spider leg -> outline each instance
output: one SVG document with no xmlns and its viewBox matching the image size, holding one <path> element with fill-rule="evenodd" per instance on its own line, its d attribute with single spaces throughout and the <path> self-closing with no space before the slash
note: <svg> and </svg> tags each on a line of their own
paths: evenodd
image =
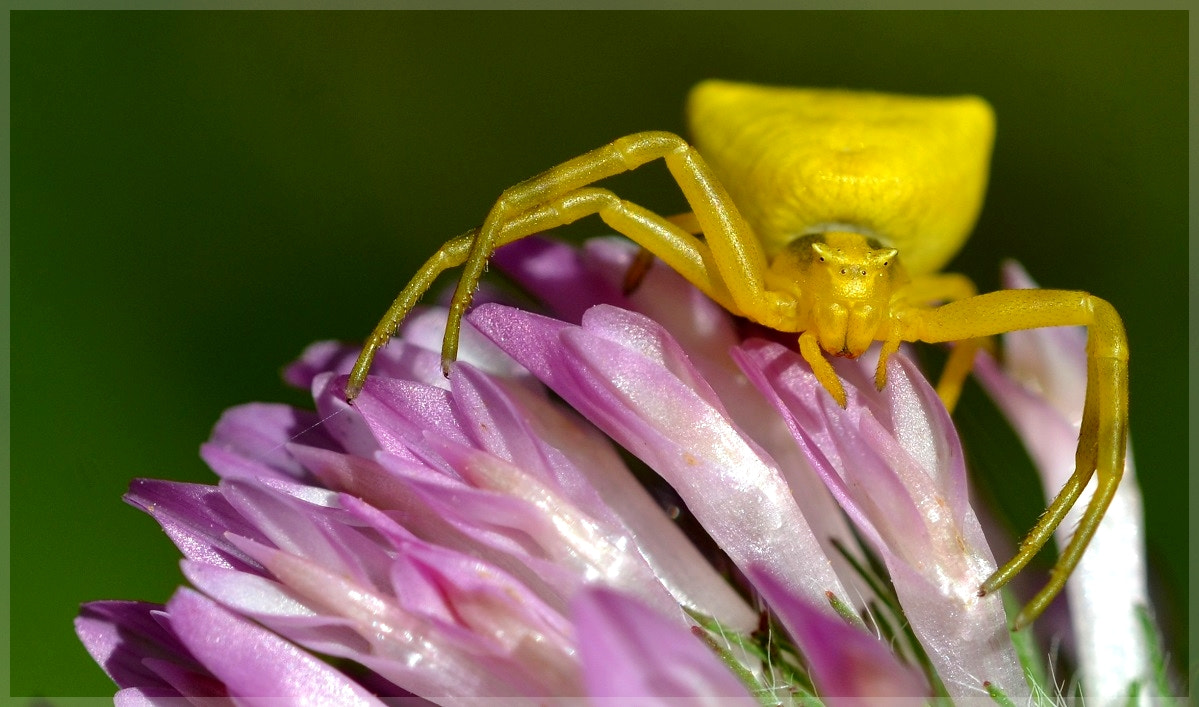
<svg viewBox="0 0 1199 707">
<path fill-rule="evenodd" d="M 809 329 L 801 333 L 798 339 L 798 343 L 801 355 L 810 366 L 817 379 L 840 407 L 845 408 L 847 404 L 847 396 L 842 383 L 831 364 L 823 355 L 817 336 L 813 331 Z"/>
<path fill-rule="evenodd" d="M 624 234 L 661 259 L 724 307 L 736 311 L 730 295 L 712 265 L 712 256 L 705 243 L 672 222 L 635 204 L 623 201 L 606 189 L 584 187 L 566 193 L 512 217 L 503 223 L 492 244 L 493 249 L 539 232 L 570 223 L 591 214 L 597 214 L 618 232 Z M 439 275 L 447 269 L 467 263 L 479 239 L 479 229 L 475 229 L 446 243 L 421 268 L 392 304 L 367 340 L 352 371 L 345 391 L 347 400 L 352 401 L 360 392 L 377 351 L 391 338 L 400 323 L 418 302 Z M 456 350 L 457 331 L 453 331 L 453 339 Z M 450 336 L 450 324 L 447 322 L 447 340 Z"/>
<path fill-rule="evenodd" d="M 448 269 L 462 264 L 468 256 L 478 230 L 472 230 L 447 242 L 430 258 L 423 265 L 399 294 L 366 340 L 350 375 L 345 392 L 346 401 L 352 402 L 360 392 L 377 351 L 385 345 L 393 335 L 400 323 L 415 306 L 440 274 Z"/>
<path fill-rule="evenodd" d="M 448 269 L 462 265 L 466 261 L 480 230 L 476 228 L 447 242 L 431 257 L 426 261 L 392 303 L 367 339 L 351 372 L 345 392 L 346 400 L 352 402 L 360 392 L 377 351 L 385 345 L 395 333 L 400 323 L 417 304 L 440 274 Z M 508 222 L 497 241 L 496 248 L 537 232 L 548 222 L 553 221 L 553 216 L 542 211 L 523 215 Z"/>
<path fill-rule="evenodd" d="M 627 296 L 635 292 L 651 268 L 654 258 L 653 252 L 641 246 L 637 251 L 625 274 L 622 284 L 622 294 Z M 668 221 L 680 227 L 691 235 L 699 235 L 701 231 L 694 213 L 690 212 L 679 214 L 667 217 Z"/>
<path fill-rule="evenodd" d="M 919 276 L 896 292 L 892 299 L 892 308 L 901 311 L 913 308 L 926 308 L 934 304 L 963 300 L 977 295 L 977 290 L 973 282 L 964 275 L 953 273 Z M 992 346 L 987 338 L 972 338 L 957 343 L 952 349 L 940 376 L 936 390 L 947 410 L 952 413 L 960 396 L 966 378 L 972 370 L 975 356 L 979 348 Z M 895 351 L 899 343 L 898 339 L 885 340 L 876 375 L 876 385 L 880 391 L 885 383 L 885 364 L 887 356 Z"/>
<path fill-rule="evenodd" d="M 976 355 L 980 349 L 986 348 L 989 340 L 985 338 L 975 338 L 955 343 L 951 350 L 935 389 L 947 411 L 952 414 L 960 397 L 965 380 L 973 368 Z"/>
<path fill-rule="evenodd" d="M 706 239 L 702 242 L 660 217 L 642 209 L 625 220 L 616 216 L 618 209 L 591 211 L 611 214 L 614 221 L 626 221 L 623 229 L 610 222 L 618 231 L 657 253 L 663 245 L 675 251 L 674 241 L 682 239 L 693 256 L 683 260 L 703 260 L 702 266 L 681 269 L 667 262 L 699 287 L 721 281 L 729 296 L 719 302 L 736 314 L 750 314 L 762 324 L 780 329 L 796 309 L 793 297 L 766 290 L 763 279 L 767 264 L 760 244 L 700 154 L 679 136 L 664 132 L 643 132 L 627 136 L 550 169 L 504 191 L 490 211 L 473 242 L 450 306 L 442 354 L 444 368 L 456 355 L 459 328 L 475 288 L 507 222 L 521 214 L 544 205 L 602 179 L 636 168 L 655 159 L 663 159 L 695 214 L 696 222 Z M 670 232 L 665 244 L 656 234 Z"/>
<path fill-rule="evenodd" d="M 1055 326 L 1083 325 L 1087 327 L 1087 385 L 1074 473 L 1021 543 L 1017 554 L 988 578 L 980 588 L 980 596 L 998 590 L 1027 565 L 1048 540 L 1079 497 L 1092 475 L 1097 475 L 1097 485 L 1074 534 L 1059 557 L 1047 583 L 1018 615 L 1012 628 L 1019 629 L 1033 621 L 1060 592 L 1098 526 L 1116 490 L 1123 472 L 1127 437 L 1128 409 L 1128 345 L 1121 318 L 1108 302 L 1083 292 L 1048 290 L 1006 290 L 975 296 L 932 309 L 912 311 L 905 323 L 904 339 L 940 342 L 985 337 L 1016 330 Z"/>
</svg>

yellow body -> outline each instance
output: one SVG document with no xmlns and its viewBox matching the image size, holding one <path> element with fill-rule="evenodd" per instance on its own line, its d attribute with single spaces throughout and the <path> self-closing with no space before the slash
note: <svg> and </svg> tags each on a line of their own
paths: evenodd
<svg viewBox="0 0 1199 707">
<path fill-rule="evenodd" d="M 875 381 L 880 390 L 885 384 L 885 362 L 903 341 L 957 342 L 936 390 L 948 409 L 953 408 L 979 345 L 988 337 L 1014 330 L 1067 325 L 1088 327 L 1088 381 L 1074 474 L 1021 544 L 1019 552 L 980 587 L 979 596 L 996 591 L 1018 573 L 1045 544 L 1094 474 L 1099 483 L 1068 546 L 1062 551 L 1048 583 L 1014 619 L 1017 628 L 1031 622 L 1062 589 L 1114 495 L 1123 470 L 1127 427 L 1127 343 L 1122 322 L 1110 303 L 1081 291 L 1011 290 L 979 295 L 965 276 L 937 272 L 963 244 L 982 206 L 994 129 L 991 108 L 977 97 L 922 98 L 833 90 L 774 88 L 708 80 L 693 89 L 687 108 L 696 146 L 667 131 L 629 135 L 550 169 L 503 192 L 481 226 L 446 243 L 407 284 L 368 339 L 346 386 L 347 401 L 360 393 L 374 356 L 443 270 L 462 265 L 464 270 L 450 307 L 442 355 L 446 372 L 456 353 L 461 320 L 492 251 L 504 244 L 594 214 L 667 264 L 731 312 L 780 331 L 798 333 L 798 349 L 829 394 L 845 406 L 845 390 L 826 356 L 859 357 L 875 340 L 882 343 Z M 656 159 L 663 159 L 693 211 L 665 219 L 592 184 Z"/>
<path fill-rule="evenodd" d="M 799 236 L 847 227 L 899 250 L 910 273 L 918 275 L 939 271 L 965 243 L 982 206 L 994 133 L 994 116 L 988 104 L 978 97 L 922 98 L 873 93 L 765 87 L 708 80 L 692 89 L 687 108 L 691 137 L 761 241 L 769 258 Z"/>
</svg>

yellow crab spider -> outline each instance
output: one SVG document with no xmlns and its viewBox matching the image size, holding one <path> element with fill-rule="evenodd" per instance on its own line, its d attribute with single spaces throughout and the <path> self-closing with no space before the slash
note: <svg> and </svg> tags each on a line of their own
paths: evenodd
<svg viewBox="0 0 1199 707">
<path fill-rule="evenodd" d="M 729 311 L 780 331 L 798 333 L 798 349 L 828 393 L 844 407 L 845 390 L 825 355 L 857 358 L 876 340 L 882 343 L 875 385 L 885 386 L 885 362 L 903 341 L 963 342 L 953 349 L 937 390 L 948 409 L 953 407 L 979 344 L 988 337 L 1015 330 L 1068 325 L 1087 326 L 1087 385 L 1074 473 L 1022 542 L 1016 555 L 981 585 L 980 597 L 1002 587 L 1041 550 L 1094 474 L 1098 486 L 1046 585 L 1017 616 L 1013 628 L 1022 628 L 1038 616 L 1063 587 L 1109 505 L 1124 469 L 1128 407 L 1127 341 L 1121 319 L 1109 303 L 1082 291 L 1008 290 L 979 295 L 967 277 L 937 272 L 962 246 L 982 206 L 995 122 L 989 104 L 977 97 L 927 98 L 832 90 L 773 88 L 709 80 L 691 90 L 687 111 L 695 146 L 668 132 L 638 132 L 563 163 L 504 191 L 481 226 L 444 244 L 405 287 L 366 342 L 346 388 L 349 402 L 360 392 L 374 356 L 443 270 L 465 265 L 450 307 L 442 354 L 445 370 L 455 357 L 461 320 L 492 252 L 501 245 L 594 214 L 664 262 Z M 667 219 L 591 184 L 662 158 L 691 207 L 692 213 Z"/>
</svg>

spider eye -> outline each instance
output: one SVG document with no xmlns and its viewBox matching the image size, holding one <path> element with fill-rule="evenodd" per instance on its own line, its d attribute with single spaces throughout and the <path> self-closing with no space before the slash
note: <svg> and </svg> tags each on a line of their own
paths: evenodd
<svg viewBox="0 0 1199 707">
<path fill-rule="evenodd" d="M 843 275 L 847 274 L 847 270 L 846 268 L 842 268 L 839 273 Z"/>
</svg>

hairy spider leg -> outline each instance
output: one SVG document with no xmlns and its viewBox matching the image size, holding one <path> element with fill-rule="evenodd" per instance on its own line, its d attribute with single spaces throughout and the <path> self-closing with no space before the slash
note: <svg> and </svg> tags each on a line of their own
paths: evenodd
<svg viewBox="0 0 1199 707">
<path fill-rule="evenodd" d="M 936 342 L 974 339 L 1023 329 L 1078 325 L 1087 326 L 1087 384 L 1074 472 L 1050 505 L 1021 542 L 1017 554 L 988 578 L 979 589 L 980 596 L 996 591 L 1018 573 L 1042 549 L 1092 477 L 1097 475 L 1097 485 L 1073 535 L 1050 572 L 1049 581 L 1019 613 L 1012 627 L 1017 630 L 1032 622 L 1063 588 L 1099 524 L 1118 487 L 1123 472 L 1128 426 L 1128 345 L 1123 323 L 1110 303 L 1084 292 L 1053 290 L 1005 290 L 980 295 L 934 308 L 910 312 L 903 339 Z"/>
</svg>

